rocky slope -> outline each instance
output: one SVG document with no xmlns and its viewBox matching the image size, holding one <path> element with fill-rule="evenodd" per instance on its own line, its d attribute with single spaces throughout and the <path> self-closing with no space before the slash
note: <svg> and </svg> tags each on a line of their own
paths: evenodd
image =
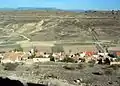
<svg viewBox="0 0 120 86">
<path fill-rule="evenodd" d="M 114 14 L 114 15 L 109 12 L 98 12 L 80 13 L 67 12 L 57 11 L 4 11 L 0 12 L 0 38 L 1 40 L 14 41 L 24 40 L 39 41 L 43 41 L 47 40 L 51 41 L 56 40 L 92 40 L 92 37 L 88 30 L 88 28 L 95 28 L 95 30 L 97 33 L 100 39 L 106 40 L 110 40 L 119 39 L 120 33 L 120 24 L 119 15 Z"/>
<path fill-rule="evenodd" d="M 111 65 L 113 66 L 105 65 L 96 65 L 98 64 L 93 65 L 92 63 L 87 64 L 85 63 L 76 64 L 72 63 L 57 63 L 49 62 L 47 63 L 35 63 L 30 65 L 28 64 L 19 64 L 16 68 L 14 67 L 13 69 L 13 65 L 11 66 L 5 66 L 0 64 L 0 77 L 7 77 L 11 79 L 19 80 L 23 82 L 41 83 L 48 84 L 46 83 L 50 83 L 52 84 L 47 86 L 120 86 L 120 65 Z M 75 80 L 79 80 L 78 79 L 82 80 L 80 82 L 76 82 Z M 68 69 L 64 67 L 64 66 L 68 67 Z M 7 70 L 4 69 L 7 68 Z"/>
</svg>

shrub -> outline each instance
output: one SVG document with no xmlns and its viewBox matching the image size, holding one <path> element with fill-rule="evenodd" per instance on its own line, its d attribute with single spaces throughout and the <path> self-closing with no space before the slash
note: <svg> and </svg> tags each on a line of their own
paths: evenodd
<svg viewBox="0 0 120 86">
<path fill-rule="evenodd" d="M 95 64 L 95 60 L 92 60 L 90 61 L 87 62 L 90 63 Z"/>
<path fill-rule="evenodd" d="M 39 67 L 39 65 L 35 65 L 34 68 L 34 69 L 38 69 Z"/>
<path fill-rule="evenodd" d="M 114 61 L 119 62 L 120 61 L 120 57 L 119 57 Z"/>
<path fill-rule="evenodd" d="M 55 59 L 52 55 L 52 54 L 47 57 L 50 58 L 50 61 L 55 61 Z"/>
<path fill-rule="evenodd" d="M 36 58 L 44 58 L 41 54 L 40 56 L 36 56 Z"/>
<path fill-rule="evenodd" d="M 119 64 L 113 64 L 108 67 L 111 68 L 114 70 L 118 70 L 120 66 Z"/>
<path fill-rule="evenodd" d="M 37 57 L 34 55 L 32 55 L 28 57 L 28 59 L 32 59 Z"/>
<path fill-rule="evenodd" d="M 95 61 L 96 60 L 92 60 L 88 62 L 88 66 L 90 67 L 94 67 Z"/>
<path fill-rule="evenodd" d="M 101 72 L 92 72 L 92 74 L 97 75 L 103 75 L 103 73 Z"/>
<path fill-rule="evenodd" d="M 34 71 L 33 70 L 33 74 L 37 76 L 40 74 L 40 71 L 38 70 Z"/>
<path fill-rule="evenodd" d="M 76 61 L 72 58 L 67 57 L 63 59 L 62 62 L 70 62 L 74 63 Z"/>
<path fill-rule="evenodd" d="M 89 63 L 88 66 L 90 67 L 94 67 L 94 64 L 93 63 Z"/>
<path fill-rule="evenodd" d="M 62 67 L 65 69 L 70 70 L 75 70 L 75 68 L 71 66 L 66 66 L 68 65 Z"/>
<path fill-rule="evenodd" d="M 86 68 L 85 67 L 85 65 L 83 64 L 77 64 L 79 65 L 75 68 L 80 69 Z"/>
<path fill-rule="evenodd" d="M 104 74 L 107 75 L 112 75 L 113 71 L 113 69 L 109 69 L 111 68 L 107 69 L 109 68 L 105 69 L 104 71 Z"/>
<path fill-rule="evenodd" d="M 30 68 L 26 68 L 25 71 L 30 71 Z"/>
<path fill-rule="evenodd" d="M 20 64 L 14 63 L 6 63 L 2 65 L 4 66 L 4 70 L 13 71 L 15 71 L 16 67 Z"/>
<path fill-rule="evenodd" d="M 55 74 L 49 73 L 51 74 L 47 74 L 43 77 L 48 78 L 58 78 Z"/>
</svg>

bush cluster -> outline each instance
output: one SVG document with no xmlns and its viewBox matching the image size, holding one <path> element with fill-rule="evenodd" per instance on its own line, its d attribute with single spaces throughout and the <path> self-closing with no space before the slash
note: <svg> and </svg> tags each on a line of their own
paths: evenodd
<svg viewBox="0 0 120 86">
<path fill-rule="evenodd" d="M 71 70 L 75 70 L 75 67 L 69 66 L 65 65 L 67 66 L 63 66 L 64 69 Z"/>
<path fill-rule="evenodd" d="M 85 65 L 83 64 L 78 64 L 77 69 L 81 69 L 85 68 Z"/>
<path fill-rule="evenodd" d="M 1 65 L 5 66 L 4 67 L 4 70 L 13 71 L 15 71 L 16 67 L 20 64 L 16 63 L 6 63 Z"/>
<path fill-rule="evenodd" d="M 64 62 L 68 62 L 75 63 L 75 60 L 72 58 L 66 57 L 61 61 Z"/>
</svg>

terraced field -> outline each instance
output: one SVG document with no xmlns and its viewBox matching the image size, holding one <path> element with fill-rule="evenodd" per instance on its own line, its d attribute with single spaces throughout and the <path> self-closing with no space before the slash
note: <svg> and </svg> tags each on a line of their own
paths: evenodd
<svg viewBox="0 0 120 86">
<path fill-rule="evenodd" d="M 0 31 L 1 37 L 5 37 L 6 38 L 0 40 L 7 41 L 21 41 L 25 40 L 34 41 L 47 41 L 66 40 L 72 40 L 83 41 L 92 40 L 91 34 L 88 32 L 88 28 L 94 28 L 98 35 L 100 40 L 115 40 L 113 39 L 119 40 L 120 26 L 120 20 L 119 22 L 120 17 L 119 12 L 117 14 L 113 14 L 113 13 L 109 11 L 103 12 L 104 11 L 96 12 L 87 12 L 79 13 L 64 11 L 49 11 L 43 10 L 45 11 L 33 10 L 30 10 L 26 11 L 1 11 L 0 14 Z"/>
</svg>

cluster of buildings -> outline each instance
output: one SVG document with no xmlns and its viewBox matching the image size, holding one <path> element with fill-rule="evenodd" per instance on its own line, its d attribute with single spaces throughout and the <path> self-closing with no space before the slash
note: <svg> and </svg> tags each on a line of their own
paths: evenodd
<svg viewBox="0 0 120 86">
<path fill-rule="evenodd" d="M 35 62 L 45 62 L 50 61 L 50 60 L 49 56 L 52 55 L 54 57 L 55 61 L 59 61 L 64 59 L 65 58 L 70 57 L 68 58 L 73 58 L 75 61 L 80 62 L 82 58 L 83 59 L 84 58 L 86 62 L 90 61 L 91 60 L 96 60 L 100 57 L 98 56 L 102 56 L 106 55 L 106 57 L 108 53 L 100 53 L 93 51 L 89 51 L 79 52 L 81 51 L 76 52 L 72 52 L 72 50 L 69 50 L 69 52 L 61 52 L 57 53 L 57 52 L 50 54 L 52 53 L 44 52 L 36 51 L 33 49 L 29 50 L 31 51 L 26 52 L 22 51 L 24 52 L 18 51 L 20 52 L 15 51 L 3 52 L 0 53 L 0 58 L 2 63 L 13 62 L 13 63 L 15 62 L 19 62 L 28 60 L 30 56 L 35 55 L 35 57 L 30 59 L 34 60 L 32 61 Z M 120 57 L 120 53 L 119 51 L 115 51 L 115 49 L 113 53 L 111 50 L 112 54 L 115 53 L 116 56 Z"/>
<path fill-rule="evenodd" d="M 51 54 L 51 52 L 56 62 L 57 61 L 62 60 L 67 57 L 72 58 L 76 61 L 79 62 L 81 61 L 81 58 L 84 58 L 86 61 L 87 62 L 91 60 L 96 60 L 100 57 L 98 56 L 104 56 L 106 54 L 106 57 L 108 53 L 102 53 L 98 53 L 98 51 L 94 45 L 65 45 L 63 46 L 64 52 L 53 52 L 51 48 L 54 46 L 51 42 L 51 44 L 42 43 L 40 44 L 45 44 L 40 46 L 38 45 L 41 43 L 36 42 L 34 46 L 36 46 L 37 51 L 35 53 L 34 49 L 31 48 L 29 44 L 31 43 L 25 43 L 22 45 L 23 51 L 18 51 L 20 52 L 14 51 L 9 51 L 13 49 L 11 48 L 7 48 L 5 49 L 1 48 L 0 51 L 0 56 L 1 62 L 5 63 L 10 62 L 19 62 L 28 60 L 30 56 L 33 56 L 31 55 L 35 54 L 35 58 L 32 58 L 33 62 L 45 62 L 50 61 L 49 55 L 50 56 Z M 114 55 L 114 57 L 120 57 L 120 47 L 111 47 L 108 49 L 109 53 L 110 53 Z M 26 47 L 27 46 L 29 47 Z"/>
</svg>

